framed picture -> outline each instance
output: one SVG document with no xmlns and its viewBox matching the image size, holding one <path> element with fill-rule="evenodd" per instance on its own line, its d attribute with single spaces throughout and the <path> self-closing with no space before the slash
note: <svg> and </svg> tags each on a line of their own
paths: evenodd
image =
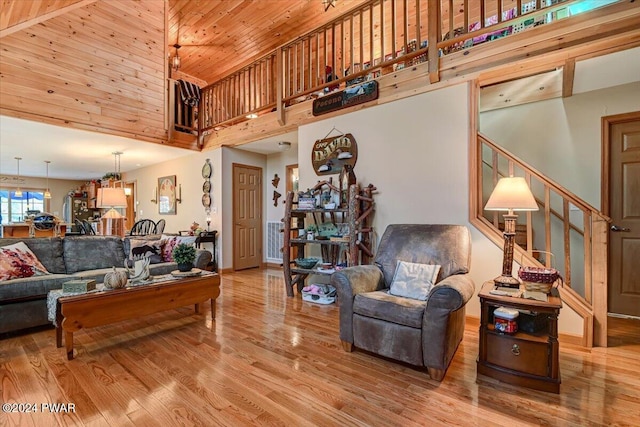
<svg viewBox="0 0 640 427">
<path fill-rule="evenodd" d="M 159 214 L 172 215 L 176 215 L 176 175 L 158 178 L 158 200 Z"/>
</svg>

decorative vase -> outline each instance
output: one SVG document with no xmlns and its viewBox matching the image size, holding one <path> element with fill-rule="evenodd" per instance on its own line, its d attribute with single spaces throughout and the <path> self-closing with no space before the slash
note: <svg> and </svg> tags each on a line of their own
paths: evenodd
<svg viewBox="0 0 640 427">
<path fill-rule="evenodd" d="M 189 272 L 193 267 L 193 263 L 179 263 L 178 266 L 178 270 L 181 272 Z"/>
</svg>

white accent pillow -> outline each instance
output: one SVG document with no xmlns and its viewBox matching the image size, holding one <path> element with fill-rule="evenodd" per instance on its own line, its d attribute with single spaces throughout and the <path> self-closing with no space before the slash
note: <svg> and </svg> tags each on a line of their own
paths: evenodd
<svg viewBox="0 0 640 427">
<path fill-rule="evenodd" d="M 426 301 L 431 290 L 436 280 L 441 267 L 440 265 L 423 264 L 401 261 L 397 261 L 396 270 L 388 293 L 392 295 Z"/>
</svg>

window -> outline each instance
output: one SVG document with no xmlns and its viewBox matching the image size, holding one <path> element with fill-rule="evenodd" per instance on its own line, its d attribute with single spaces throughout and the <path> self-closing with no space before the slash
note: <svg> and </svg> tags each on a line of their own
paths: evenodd
<svg viewBox="0 0 640 427">
<path fill-rule="evenodd" d="M 16 196 L 14 191 L 8 190 L 0 190 L 0 218 L 2 224 L 7 224 L 11 222 L 23 222 L 26 216 L 29 215 L 29 211 L 37 211 L 41 212 L 45 211 L 44 190 L 22 190 L 22 196 Z"/>
</svg>

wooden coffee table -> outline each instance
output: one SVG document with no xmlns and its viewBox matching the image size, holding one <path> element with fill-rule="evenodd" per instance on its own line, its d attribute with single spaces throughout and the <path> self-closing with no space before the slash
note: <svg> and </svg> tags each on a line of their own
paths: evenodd
<svg viewBox="0 0 640 427">
<path fill-rule="evenodd" d="M 167 310 L 194 304 L 196 313 L 200 313 L 200 304 L 210 299 L 212 319 L 215 320 L 215 299 L 220 295 L 220 275 L 204 273 L 198 276 L 169 279 L 162 281 L 115 290 L 109 290 L 76 295 L 62 296 L 57 300 L 56 321 L 56 343 L 58 348 L 62 347 L 62 330 L 65 334 L 65 343 L 68 359 L 73 360 L 73 333 L 85 328 L 100 326 L 131 319 Z"/>
</svg>

